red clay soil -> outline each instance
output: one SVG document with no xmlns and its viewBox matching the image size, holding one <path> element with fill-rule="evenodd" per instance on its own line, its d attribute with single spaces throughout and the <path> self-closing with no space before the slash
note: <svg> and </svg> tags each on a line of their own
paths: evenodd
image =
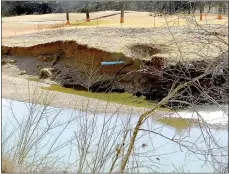
<svg viewBox="0 0 229 174">
<path fill-rule="evenodd" d="M 57 41 L 55 42 L 48 43 L 36 45 L 29 47 L 14 47 L 2 46 L 2 53 L 8 55 L 25 56 L 29 56 L 33 57 L 60 54 L 67 66 L 74 68 L 81 66 L 92 67 L 96 67 L 101 68 L 99 73 L 105 73 L 114 75 L 118 70 L 124 66 L 120 65 L 101 66 L 101 62 L 106 61 L 116 61 L 121 60 L 125 62 L 125 64 L 133 64 L 122 70 L 122 73 L 126 73 L 133 70 L 139 69 L 142 62 L 136 59 L 134 60 L 128 57 L 121 53 L 113 53 L 94 48 L 90 48 L 86 45 L 81 45 L 74 41 Z"/>
</svg>

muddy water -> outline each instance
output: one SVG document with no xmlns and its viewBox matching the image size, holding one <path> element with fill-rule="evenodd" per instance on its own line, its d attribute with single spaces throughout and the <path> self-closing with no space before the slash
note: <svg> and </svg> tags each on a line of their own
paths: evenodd
<svg viewBox="0 0 229 174">
<path fill-rule="evenodd" d="M 214 170 L 212 166 L 208 163 L 204 164 L 206 157 L 210 160 L 212 160 L 209 154 L 205 156 L 198 154 L 208 149 L 207 146 L 215 149 L 214 151 L 215 155 L 225 155 L 227 156 L 218 156 L 213 160 L 218 160 L 218 163 L 227 163 L 228 155 L 227 157 L 228 130 L 207 129 L 196 127 L 191 127 L 190 129 L 178 130 L 175 128 L 170 126 L 166 126 L 149 118 L 140 129 L 146 129 L 155 132 L 153 133 L 142 131 L 139 132 L 130 160 L 128 167 L 130 172 L 176 172 L 180 171 L 187 172 L 213 172 Z M 138 116 L 130 113 L 120 115 L 108 113 L 100 113 L 94 114 L 85 112 L 61 109 L 49 107 L 47 111 L 43 115 L 45 119 L 41 120 L 40 124 L 36 130 L 41 131 L 49 124 L 56 113 L 60 112 L 54 123 L 56 125 L 61 123 L 62 125 L 51 130 L 47 136 L 42 139 L 39 143 L 41 146 L 50 141 L 50 143 L 40 150 L 38 154 L 45 154 L 51 146 L 51 142 L 57 137 L 62 130 L 66 125 L 66 129 L 61 134 L 52 148 L 53 149 L 57 148 L 59 144 L 70 140 L 67 145 L 56 151 L 54 154 L 59 156 L 63 155 L 62 159 L 59 163 L 59 167 L 64 165 L 62 161 L 66 163 L 73 163 L 79 159 L 79 146 L 75 138 L 78 137 L 82 137 L 83 133 L 87 132 L 88 134 L 87 140 L 82 141 L 85 148 L 91 136 L 91 145 L 88 149 L 87 156 L 87 162 L 92 165 L 95 163 L 98 158 L 94 154 L 103 152 L 108 155 L 105 161 L 104 167 L 100 168 L 100 172 L 108 172 L 117 145 L 122 143 L 124 125 L 128 124 L 128 129 L 132 129 L 137 122 Z M 34 112 L 34 115 L 39 114 L 40 105 L 31 105 L 31 104 L 3 99 L 3 109 L 2 124 L 7 126 L 7 131 L 3 128 L 3 132 L 2 136 L 5 137 L 17 124 L 15 119 L 16 117 L 18 122 L 25 122 L 29 114 L 29 108 L 33 108 Z M 194 154 L 183 147 L 167 139 L 167 138 L 182 139 L 184 140 L 179 143 L 183 143 L 191 149 L 197 154 Z M 68 171 L 76 171 L 77 169 L 75 163 L 72 167 L 68 167 Z M 13 138 L 8 141 L 8 148 L 13 145 Z M 219 146 L 216 146 L 213 142 L 213 140 L 207 141 L 214 137 Z M 104 144 L 100 142 L 100 135 L 103 130 L 104 136 L 101 138 Z M 73 119 L 71 123 L 67 125 L 65 121 Z M 91 172 L 87 166 L 85 172 Z M 126 143 L 130 140 L 128 135 Z M 210 132 L 213 137 L 208 137 Z M 221 154 L 219 152 L 219 147 L 221 147 Z M 201 131 L 203 131 L 204 138 L 201 134 Z M 209 111 L 209 113 L 214 113 L 214 111 Z M 87 125 L 87 127 L 82 127 L 82 125 Z M 9 110 L 10 106 L 13 110 Z M 14 119 L 12 112 L 15 116 Z M 111 149 L 111 152 L 107 152 Z M 15 138 L 17 139 L 16 133 Z M 159 134 L 164 136 L 157 135 Z M 33 150 L 32 148 L 31 155 Z"/>
</svg>

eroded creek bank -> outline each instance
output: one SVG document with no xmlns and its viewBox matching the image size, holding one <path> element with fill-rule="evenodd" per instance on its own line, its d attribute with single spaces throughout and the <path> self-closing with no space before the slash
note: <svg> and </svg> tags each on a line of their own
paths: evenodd
<svg viewBox="0 0 229 174">
<path fill-rule="evenodd" d="M 223 54 L 215 59 L 170 63 L 161 57 L 152 56 L 160 51 L 149 45 L 142 45 L 142 50 L 146 49 L 151 53 L 152 59 L 147 61 L 139 59 L 133 59 L 121 53 L 113 53 L 93 48 L 90 48 L 86 45 L 79 44 L 74 41 L 58 41 L 55 42 L 37 45 L 30 47 L 12 47 L 2 46 L 2 54 L 11 59 L 15 59 L 19 69 L 25 71 L 29 75 L 38 75 L 42 78 L 50 78 L 65 87 L 73 88 L 79 90 L 88 90 L 95 92 L 128 92 L 138 96 L 145 96 L 147 100 L 160 101 L 168 94 L 171 88 L 174 88 L 180 84 L 187 82 L 196 77 L 203 75 L 200 79 L 194 82 L 187 87 L 180 90 L 167 105 L 173 107 L 180 107 L 187 106 L 191 104 L 216 103 L 227 103 L 228 85 L 228 69 L 227 53 Z M 123 64 L 109 65 L 101 65 L 101 62 L 107 61 L 123 61 Z M 133 45 L 132 51 L 137 50 L 138 45 Z M 7 59 L 2 59 L 3 64 Z"/>
</svg>

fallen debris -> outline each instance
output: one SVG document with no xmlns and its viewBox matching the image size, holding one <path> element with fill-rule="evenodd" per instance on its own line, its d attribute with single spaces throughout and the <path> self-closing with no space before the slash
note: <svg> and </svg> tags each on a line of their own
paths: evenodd
<svg viewBox="0 0 229 174">
<path fill-rule="evenodd" d="M 2 61 L 2 65 L 6 65 L 5 64 L 9 63 L 12 64 L 17 62 L 15 60 L 3 58 Z"/>
<path fill-rule="evenodd" d="M 26 71 L 24 70 L 22 71 L 21 71 L 17 74 L 20 75 L 25 75 L 26 73 Z"/>
<path fill-rule="evenodd" d="M 39 77 L 41 78 L 39 79 L 43 78 L 46 78 L 51 77 L 53 73 L 51 72 L 55 69 L 53 68 L 45 68 L 41 69 Z"/>
</svg>

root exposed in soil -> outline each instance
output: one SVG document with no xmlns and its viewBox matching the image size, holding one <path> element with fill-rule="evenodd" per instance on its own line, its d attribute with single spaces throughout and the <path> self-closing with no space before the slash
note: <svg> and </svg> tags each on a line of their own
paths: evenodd
<svg viewBox="0 0 229 174">
<path fill-rule="evenodd" d="M 225 53 L 216 58 L 212 60 L 204 60 L 184 62 L 179 62 L 174 65 L 168 65 L 161 68 L 152 66 L 154 64 L 145 64 L 140 70 L 136 71 L 144 78 L 149 82 L 145 88 L 143 85 L 139 85 L 144 88 L 142 88 L 135 94 L 139 96 L 144 95 L 149 100 L 160 101 L 167 96 L 170 90 L 183 83 L 190 81 L 195 78 L 204 74 L 207 75 L 201 78 L 190 86 L 183 89 L 175 96 L 169 101 L 168 105 L 172 107 L 184 107 L 191 106 L 194 104 L 203 104 L 208 103 L 212 104 L 219 103 L 227 103 L 228 99 L 228 68 L 227 53 Z M 157 61 L 151 60 L 155 63 Z M 158 62 L 161 59 L 157 59 Z"/>
</svg>

